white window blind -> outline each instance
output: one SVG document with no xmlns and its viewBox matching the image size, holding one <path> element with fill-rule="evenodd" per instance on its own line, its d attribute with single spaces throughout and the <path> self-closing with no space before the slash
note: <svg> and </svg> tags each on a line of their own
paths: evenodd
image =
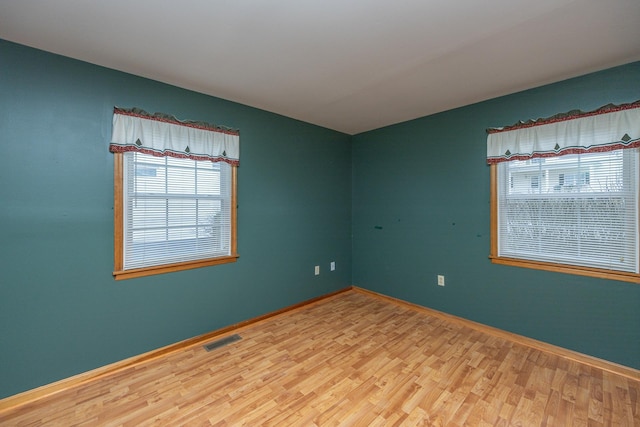
<svg viewBox="0 0 640 427">
<path fill-rule="evenodd" d="M 124 152 L 124 236 L 123 261 L 125 270 L 231 255 L 231 218 L 232 166 L 225 162 L 200 161 L 173 157 L 158 157 L 138 152 Z"/>
<path fill-rule="evenodd" d="M 570 155 L 498 163 L 498 256 L 574 265 L 638 273 L 638 148 Z"/>
</svg>

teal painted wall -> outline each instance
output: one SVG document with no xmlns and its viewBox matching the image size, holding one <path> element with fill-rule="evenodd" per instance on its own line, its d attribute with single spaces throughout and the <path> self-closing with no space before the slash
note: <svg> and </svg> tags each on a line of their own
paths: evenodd
<svg viewBox="0 0 640 427">
<path fill-rule="evenodd" d="M 575 109 L 593 109 L 607 103 L 629 102 L 640 98 L 640 62 L 396 125 L 352 137 L 256 109 L 0 40 L 0 363 L 0 394 L 1 398 L 275 310 L 352 284 L 640 369 L 640 285 L 495 265 L 489 263 L 489 170 L 485 163 L 486 128 Z M 239 259 L 238 263 L 117 282 L 113 280 L 113 155 L 107 152 L 113 105 L 170 113 L 182 119 L 203 120 L 241 130 L 241 166 L 239 170 Z M 446 275 L 447 287 L 436 287 L 436 274 Z M 336 260 L 338 271 L 328 273 L 328 263 Z M 313 265 L 322 265 L 322 275 L 313 276 Z"/>
<path fill-rule="evenodd" d="M 249 107 L 10 43 L 0 40 L 0 394 L 1 398 L 349 286 L 351 282 L 351 149 L 349 136 Z M 110 134 L 113 105 L 167 113 L 182 119 L 201 120 L 241 129 L 241 165 L 239 169 L 238 246 L 240 257 L 237 263 L 117 282 L 113 278 L 113 155 L 107 151 Z M 321 276 L 313 276 L 314 264 L 322 267 Z M 328 272 L 329 262 L 336 261 L 337 271 Z"/>
<path fill-rule="evenodd" d="M 489 168 L 486 164 L 486 128 L 512 124 L 519 120 L 549 116 L 574 109 L 591 110 L 609 103 L 624 103 L 640 99 L 640 61 L 623 66 L 357 135 L 353 139 L 353 281 L 355 285 L 530 337 L 636 368 L 640 368 L 640 285 L 490 264 L 489 258 L 490 242 Z M 435 286 L 438 273 L 446 276 L 446 287 Z"/>
</svg>

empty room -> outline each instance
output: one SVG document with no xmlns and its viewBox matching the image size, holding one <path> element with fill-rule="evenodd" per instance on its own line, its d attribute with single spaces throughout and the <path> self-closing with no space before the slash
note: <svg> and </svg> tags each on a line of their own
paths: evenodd
<svg viewBox="0 0 640 427">
<path fill-rule="evenodd" d="M 640 4 L 637 0 L 441 1 L 148 1 L 0 0 L 0 425 L 6 426 L 356 426 L 640 426 Z"/>
</svg>

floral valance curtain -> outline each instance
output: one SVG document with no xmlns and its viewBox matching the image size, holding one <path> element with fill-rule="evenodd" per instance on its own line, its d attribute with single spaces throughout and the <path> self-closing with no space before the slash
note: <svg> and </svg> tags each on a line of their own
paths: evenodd
<svg viewBox="0 0 640 427">
<path fill-rule="evenodd" d="M 158 156 L 166 156 L 196 160 L 206 160 L 214 162 L 225 162 L 235 166 L 239 166 L 239 132 L 214 126 L 203 122 L 181 121 L 172 116 L 161 114 L 151 114 L 139 109 L 123 109 L 114 107 L 112 138 L 109 148 L 111 152 L 126 152 L 135 151 Z"/>
<path fill-rule="evenodd" d="M 608 105 L 592 112 L 573 111 L 548 118 L 521 122 L 509 127 L 487 129 L 488 136 L 487 145 L 487 163 L 492 164 L 513 160 L 525 160 L 533 158 L 558 156 L 569 154 L 610 151 L 625 148 L 640 147 L 640 100 L 630 104 L 618 105 Z"/>
</svg>

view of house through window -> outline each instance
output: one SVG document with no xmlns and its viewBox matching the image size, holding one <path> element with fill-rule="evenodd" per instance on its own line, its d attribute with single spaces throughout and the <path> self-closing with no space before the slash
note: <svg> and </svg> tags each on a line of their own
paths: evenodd
<svg viewBox="0 0 640 427">
<path fill-rule="evenodd" d="M 497 164 L 498 182 L 498 256 L 541 261 L 546 261 L 629 272 L 638 272 L 637 176 L 638 148 L 504 162 Z"/>
<path fill-rule="evenodd" d="M 575 110 L 550 117 L 517 122 L 513 125 L 487 129 L 487 162 L 491 167 L 491 259 L 493 263 L 640 283 L 638 198 L 640 134 L 640 101 L 620 105 L 608 104 L 596 110 L 586 112 Z"/>
</svg>

